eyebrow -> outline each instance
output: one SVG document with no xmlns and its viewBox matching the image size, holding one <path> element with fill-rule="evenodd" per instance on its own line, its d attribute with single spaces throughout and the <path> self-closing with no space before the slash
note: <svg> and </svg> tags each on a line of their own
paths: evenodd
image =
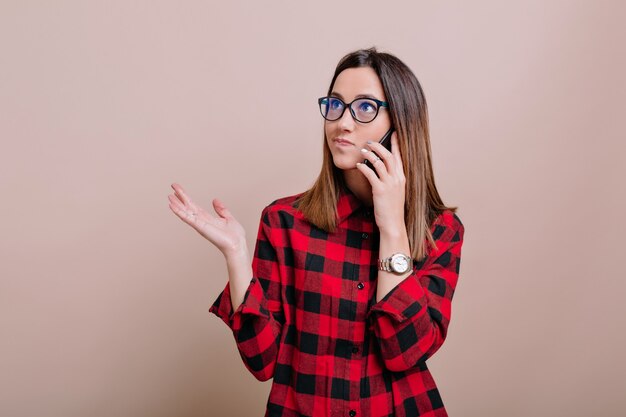
<svg viewBox="0 0 626 417">
<path fill-rule="evenodd" d="M 369 98 L 379 100 L 381 100 L 371 94 L 359 94 L 355 96 L 355 99 L 362 98 Z M 343 96 L 339 93 L 334 91 L 330 93 L 332 94 L 331 95 L 337 96 L 339 98 L 343 100 L 345 100 Z"/>
</svg>

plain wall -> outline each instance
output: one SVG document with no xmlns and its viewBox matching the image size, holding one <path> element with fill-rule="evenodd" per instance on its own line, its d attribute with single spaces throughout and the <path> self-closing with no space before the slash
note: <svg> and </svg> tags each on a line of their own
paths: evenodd
<svg viewBox="0 0 626 417">
<path fill-rule="evenodd" d="M 208 310 L 228 279 L 222 254 L 169 210 L 170 183 L 179 182 L 197 203 L 212 211 L 211 199 L 220 197 L 246 229 L 251 251 L 262 208 L 277 198 L 306 190 L 318 175 L 322 159 L 322 121 L 315 100 L 325 93 L 337 61 L 347 52 L 370 45 L 397 55 L 412 68 L 424 88 L 429 106 L 433 160 L 437 185 L 446 204 L 458 206 L 466 234 L 448 338 L 429 364 L 450 416 L 625 416 L 624 258 L 626 69 L 623 1 L 563 1 L 381 2 L 29 1 L 0 1 L 0 313 L 0 416 L 59 416 L 263 416 L 271 381 L 258 382 L 244 367 L 229 329 Z"/>
</svg>

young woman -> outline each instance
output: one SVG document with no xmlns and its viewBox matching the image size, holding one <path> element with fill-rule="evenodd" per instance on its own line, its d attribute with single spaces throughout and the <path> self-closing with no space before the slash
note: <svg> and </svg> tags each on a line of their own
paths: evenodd
<svg viewBox="0 0 626 417">
<path fill-rule="evenodd" d="M 251 268 L 244 229 L 218 199 L 212 200 L 217 217 L 197 207 L 178 184 L 172 184 L 176 195 L 169 195 L 171 210 L 220 249 L 226 259 L 230 279 L 209 310 L 223 320 L 233 332 L 238 349 L 247 369 L 261 382 L 273 378 L 265 416 L 279 417 L 326 416 L 447 416 L 441 395 L 425 363 L 445 341 L 451 315 L 451 303 L 458 279 L 464 228 L 454 208 L 445 206 L 438 193 L 432 172 L 426 99 L 418 81 L 410 69 L 396 57 L 372 48 L 349 53 L 339 61 L 326 96 L 318 99 L 324 122 L 323 163 L 319 176 L 310 190 L 273 201 L 262 210 Z M 393 128 L 389 149 L 377 142 Z"/>
</svg>

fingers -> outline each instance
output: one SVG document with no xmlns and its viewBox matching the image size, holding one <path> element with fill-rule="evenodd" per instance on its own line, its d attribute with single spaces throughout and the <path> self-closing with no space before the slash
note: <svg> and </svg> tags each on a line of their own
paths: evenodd
<svg viewBox="0 0 626 417">
<path fill-rule="evenodd" d="M 373 142 L 368 144 L 383 160 L 388 170 L 387 174 L 394 174 L 400 176 L 404 176 L 402 161 L 399 147 L 399 143 L 396 130 L 391 134 L 391 151 L 385 148 L 385 146 L 377 142 Z"/>
<path fill-rule="evenodd" d="M 172 206 L 172 207 L 182 211 L 186 209 L 185 208 L 180 201 L 180 200 L 175 197 L 171 195 L 168 195 L 168 198 L 170 202 L 170 206 Z"/>
<path fill-rule="evenodd" d="M 182 187 L 178 184 L 175 183 L 171 185 L 175 192 L 175 196 L 169 195 L 170 207 L 181 219 L 191 225 L 200 224 L 204 224 L 205 222 L 199 220 L 205 220 L 209 222 L 214 218 L 196 205 L 193 202 L 187 195 Z M 216 212 L 222 219 L 232 220 L 234 217 L 224 204 L 219 199 L 215 198 L 212 202 Z"/>
<path fill-rule="evenodd" d="M 182 187 L 178 184 L 175 183 L 171 185 L 175 192 L 175 196 L 169 195 L 168 198 L 170 201 L 170 207 L 182 220 L 191 225 L 196 225 L 198 221 L 199 210 L 190 198 L 186 194 Z"/>
<path fill-rule="evenodd" d="M 179 184 L 175 183 L 171 185 L 174 190 L 176 195 L 183 204 L 183 205 L 189 209 L 192 209 L 195 213 L 195 206 L 191 199 L 189 198 L 183 189 Z"/>
<path fill-rule="evenodd" d="M 194 225 L 198 217 L 189 209 L 183 206 L 178 199 L 171 195 L 169 195 L 168 198 L 170 202 L 170 207 L 173 212 L 182 220 L 191 225 Z"/>
<path fill-rule="evenodd" d="M 374 185 L 376 181 L 380 181 L 380 178 L 376 176 L 376 174 L 373 169 L 369 167 L 364 163 L 359 162 L 356 166 L 358 170 L 360 170 L 370 183 L 370 184 Z"/>
<path fill-rule="evenodd" d="M 215 198 L 212 202 L 216 212 L 222 217 L 226 219 L 230 220 L 234 218 L 230 212 L 223 204 L 219 199 Z"/>
<path fill-rule="evenodd" d="M 396 161 L 396 165 L 398 174 L 400 174 L 404 175 L 401 154 L 399 148 L 399 142 L 397 137 L 397 133 L 395 130 L 392 134 L 391 141 L 392 146 L 391 147 L 392 154 L 394 155 L 394 160 Z"/>
<path fill-rule="evenodd" d="M 391 158 L 389 153 L 384 147 L 378 143 L 372 143 L 368 145 L 373 149 L 371 150 L 364 148 L 361 151 L 366 158 L 371 163 L 381 179 L 388 177 L 389 173 L 388 169 L 390 165 Z M 378 147 L 371 146 L 375 144 L 378 145 L 388 154 L 386 154 L 380 151 Z M 376 150 L 376 153 L 372 152 Z M 375 155 L 379 154 L 380 156 Z"/>
</svg>

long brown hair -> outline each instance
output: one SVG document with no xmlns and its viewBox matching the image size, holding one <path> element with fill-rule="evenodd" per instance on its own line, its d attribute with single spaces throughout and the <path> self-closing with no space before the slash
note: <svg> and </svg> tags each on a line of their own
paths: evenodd
<svg viewBox="0 0 626 417">
<path fill-rule="evenodd" d="M 345 69 L 357 67 L 371 67 L 377 74 L 382 84 L 389 107 L 392 124 L 396 130 L 406 180 L 405 201 L 405 222 L 411 250 L 411 257 L 415 260 L 420 260 L 426 256 L 428 250 L 423 242 L 427 239 L 432 246 L 436 247 L 429 228 L 436 217 L 446 210 L 456 212 L 458 207 L 448 207 L 444 205 L 436 187 L 432 168 L 427 105 L 421 85 L 409 67 L 392 54 L 377 51 L 375 47 L 361 49 L 347 54 L 338 63 L 328 90 L 330 96 L 337 76 Z M 320 174 L 312 187 L 300 195 L 294 204 L 308 221 L 323 230 L 331 233 L 336 230 L 337 214 L 336 209 L 339 193 L 347 188 L 341 170 L 335 166 L 324 132 L 323 151 L 323 161 Z"/>
</svg>

